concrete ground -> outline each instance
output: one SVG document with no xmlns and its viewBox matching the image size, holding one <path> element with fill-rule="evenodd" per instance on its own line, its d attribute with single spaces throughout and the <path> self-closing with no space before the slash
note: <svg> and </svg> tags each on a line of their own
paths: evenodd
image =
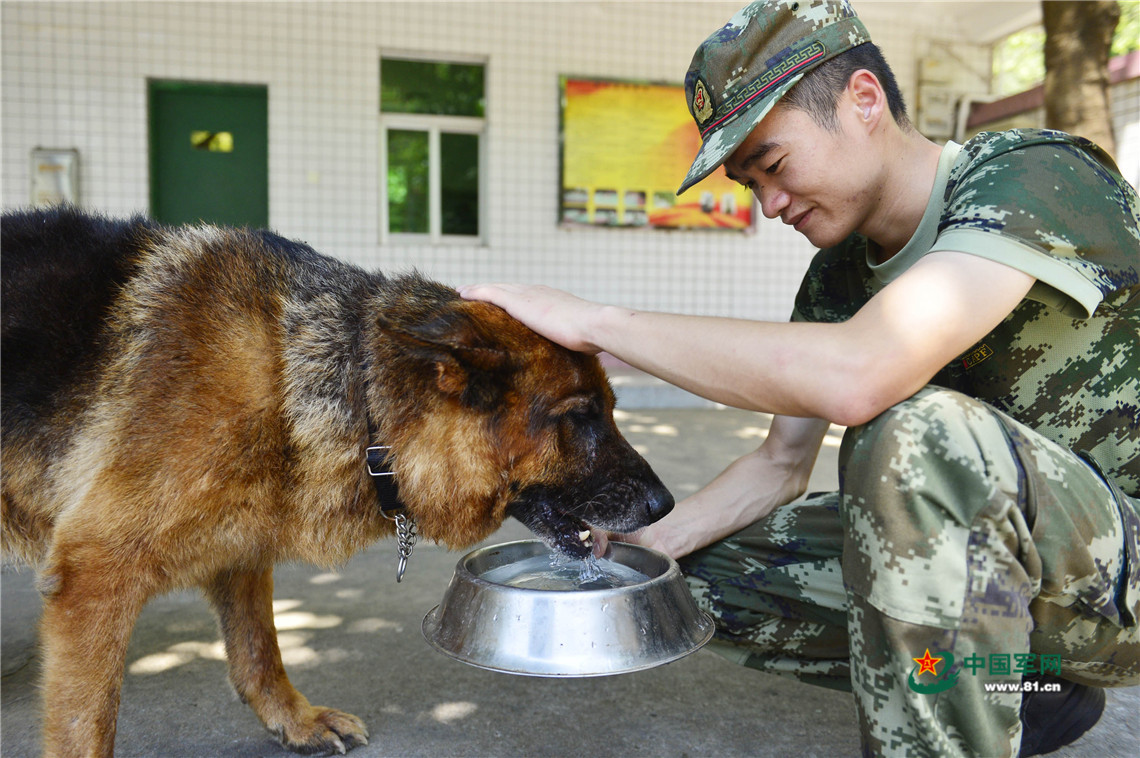
<svg viewBox="0 0 1140 758">
<path fill-rule="evenodd" d="M 855 756 L 860 748 L 851 696 L 737 667 L 706 649 L 657 669 L 627 675 L 588 679 L 541 679 L 486 672 L 454 661 L 432 650 L 420 635 L 421 619 L 439 601 L 460 555 L 429 544 L 417 546 L 402 584 L 395 584 L 395 543 L 379 543 L 334 573 L 303 566 L 281 566 L 276 573 L 275 609 L 281 649 L 292 681 L 312 703 L 337 707 L 362 717 L 372 732 L 370 745 L 353 750 L 353 756 L 675 756 Z M 146 757 L 287 756 L 230 690 L 215 621 L 202 597 L 188 591 L 157 599 L 144 610 L 132 637 L 118 723 L 117 755 Z M 767 425 L 766 416 L 703 406 L 654 386 L 652 404 L 682 406 L 620 411 L 620 423 L 629 440 L 643 452 L 678 498 L 693 492 L 735 458 L 760 444 Z M 2 624 L 2 679 L 0 683 L 0 753 L 6 758 L 25 758 L 38 755 L 37 679 L 41 669 L 34 636 L 39 603 L 30 572 L 5 571 L 0 589 Z M 1140 688 L 1109 691 L 1107 713 L 1091 733 L 1056 757 L 1140 755 Z M 811 489 L 836 488 L 837 429 L 824 445 Z M 638 379 L 615 380 L 623 408 L 647 396 L 631 394 Z M 526 530 L 512 520 L 488 542 L 527 538 Z"/>
</svg>

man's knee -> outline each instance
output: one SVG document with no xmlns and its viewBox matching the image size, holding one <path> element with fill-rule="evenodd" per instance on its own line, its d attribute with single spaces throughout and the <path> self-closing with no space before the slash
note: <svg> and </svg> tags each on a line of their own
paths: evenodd
<svg viewBox="0 0 1140 758">
<path fill-rule="evenodd" d="M 1020 468 L 1004 427 L 995 410 L 983 403 L 955 391 L 929 386 L 861 426 L 847 430 L 840 453 L 840 478 L 844 513 L 853 508 L 871 509 L 893 519 L 946 520 L 968 527 L 996 490 L 1015 500 L 1022 485 Z"/>
<path fill-rule="evenodd" d="M 977 543 L 980 538 L 996 551 L 1006 552 L 1028 534 L 1018 512 L 1023 490 L 1019 466 L 997 413 L 984 404 L 956 392 L 928 387 L 862 426 L 848 430 L 841 452 L 841 510 L 846 538 L 843 562 L 844 580 L 848 589 L 895 618 L 914 624 L 947 629 L 956 627 L 962 614 L 970 576 L 977 574 L 968 562 L 981 559 Z"/>
</svg>

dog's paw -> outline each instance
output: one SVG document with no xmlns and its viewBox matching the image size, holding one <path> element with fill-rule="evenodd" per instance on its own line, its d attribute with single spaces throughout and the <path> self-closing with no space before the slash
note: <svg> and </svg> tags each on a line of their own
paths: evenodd
<svg viewBox="0 0 1140 758">
<path fill-rule="evenodd" d="M 310 707 L 304 723 L 293 728 L 282 730 L 277 737 L 283 746 L 295 752 L 307 755 L 340 755 L 356 746 L 368 744 L 368 730 L 364 723 L 356 716 L 330 708 Z"/>
</svg>

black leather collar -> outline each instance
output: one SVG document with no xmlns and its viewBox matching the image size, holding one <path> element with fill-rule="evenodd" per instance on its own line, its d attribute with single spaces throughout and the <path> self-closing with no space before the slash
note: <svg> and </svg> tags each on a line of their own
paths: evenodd
<svg viewBox="0 0 1140 758">
<path fill-rule="evenodd" d="M 395 473 L 392 466 L 391 446 L 376 445 L 366 448 L 366 465 L 375 487 L 381 510 L 386 515 L 405 510 L 405 506 L 399 496 L 399 490 Z"/>
</svg>

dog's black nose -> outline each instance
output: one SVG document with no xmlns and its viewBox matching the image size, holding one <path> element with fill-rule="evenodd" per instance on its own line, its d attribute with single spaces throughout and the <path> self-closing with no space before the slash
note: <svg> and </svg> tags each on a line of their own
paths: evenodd
<svg viewBox="0 0 1140 758">
<path fill-rule="evenodd" d="M 660 519 L 669 513 L 673 508 L 675 503 L 674 498 L 668 490 L 663 486 L 652 489 L 649 493 L 647 499 L 647 509 L 650 522 L 654 522 Z"/>
</svg>

